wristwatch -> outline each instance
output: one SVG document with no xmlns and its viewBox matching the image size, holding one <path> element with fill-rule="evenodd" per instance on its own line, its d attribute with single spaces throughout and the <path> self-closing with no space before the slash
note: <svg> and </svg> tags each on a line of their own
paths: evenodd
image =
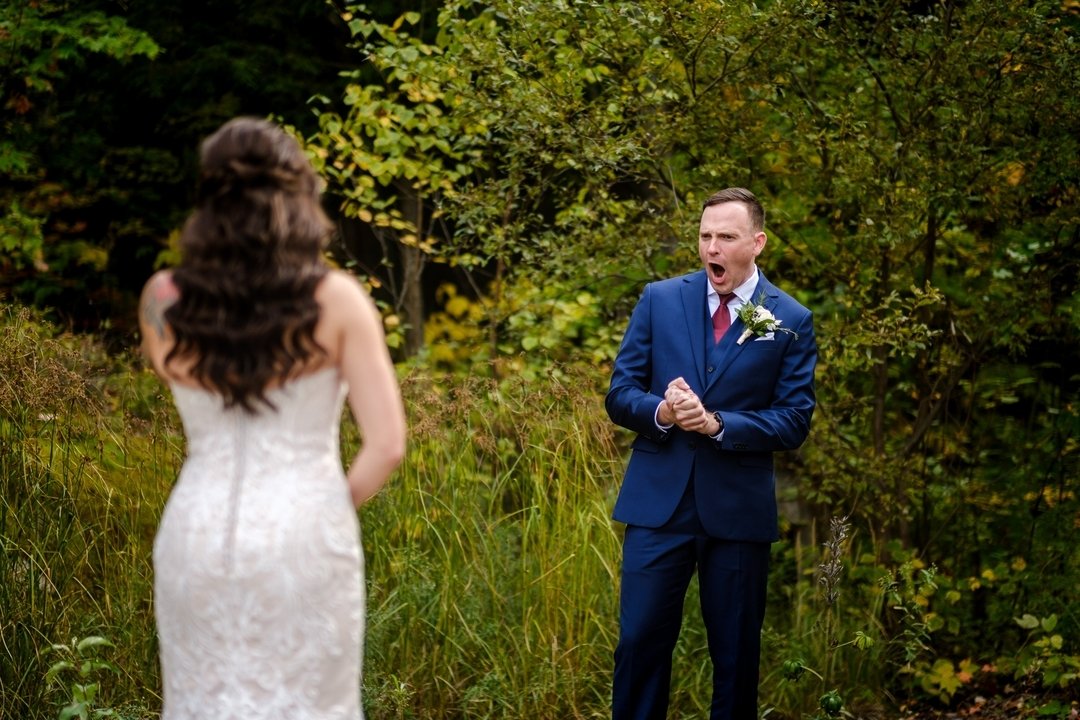
<svg viewBox="0 0 1080 720">
<path fill-rule="evenodd" d="M 718 423 L 718 429 L 716 433 L 711 436 L 715 437 L 721 434 L 724 430 L 724 422 L 718 410 L 712 413 L 714 417 Z"/>
</svg>

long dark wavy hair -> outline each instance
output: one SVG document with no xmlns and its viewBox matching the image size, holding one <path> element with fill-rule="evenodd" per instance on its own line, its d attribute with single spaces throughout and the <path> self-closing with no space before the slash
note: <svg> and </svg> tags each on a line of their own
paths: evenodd
<svg viewBox="0 0 1080 720">
<path fill-rule="evenodd" d="M 313 336 L 319 313 L 313 291 L 328 269 L 321 256 L 333 227 L 320 204 L 321 182 L 297 141 L 271 122 L 254 118 L 233 118 L 203 142 L 200 149 L 201 172 L 195 210 L 185 224 L 180 238 L 181 262 L 172 272 L 180 298 L 164 312 L 177 341 L 164 360 L 191 359 L 191 376 L 203 386 L 224 395 L 226 407 L 239 406 L 252 413 L 259 402 L 272 407 L 265 392 L 273 382 L 285 380 L 325 352 Z"/>
</svg>

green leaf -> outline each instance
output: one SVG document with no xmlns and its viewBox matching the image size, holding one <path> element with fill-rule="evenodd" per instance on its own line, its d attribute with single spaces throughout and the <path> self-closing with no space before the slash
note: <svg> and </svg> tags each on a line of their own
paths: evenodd
<svg viewBox="0 0 1080 720">
<path fill-rule="evenodd" d="M 81 654 L 88 648 L 99 647 L 113 647 L 112 643 L 103 637 L 99 636 L 88 636 L 79 641 L 76 647 L 77 651 Z"/>
<path fill-rule="evenodd" d="M 1033 614 L 1024 614 L 1022 617 L 1013 619 L 1022 628 L 1030 630 L 1034 629 L 1040 626 L 1039 620 Z"/>
<path fill-rule="evenodd" d="M 1066 717 L 1070 709 L 1069 706 L 1055 699 L 1038 708 L 1037 713 L 1039 716 L 1050 717 Z"/>
<path fill-rule="evenodd" d="M 70 661 L 65 660 L 54 663 L 48 670 L 45 677 L 47 683 L 53 682 L 58 674 L 66 670 L 74 668 L 74 666 Z"/>
</svg>

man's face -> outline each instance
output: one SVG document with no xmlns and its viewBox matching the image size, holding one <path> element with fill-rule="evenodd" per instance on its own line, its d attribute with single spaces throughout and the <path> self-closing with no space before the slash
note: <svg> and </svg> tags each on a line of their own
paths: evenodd
<svg viewBox="0 0 1080 720">
<path fill-rule="evenodd" d="M 766 244 L 765 232 L 755 232 L 751 226 L 749 211 L 744 202 L 732 201 L 710 206 L 703 211 L 699 231 L 699 254 L 711 285 L 719 294 L 728 294 L 747 280 L 752 273 L 755 259 Z"/>
</svg>

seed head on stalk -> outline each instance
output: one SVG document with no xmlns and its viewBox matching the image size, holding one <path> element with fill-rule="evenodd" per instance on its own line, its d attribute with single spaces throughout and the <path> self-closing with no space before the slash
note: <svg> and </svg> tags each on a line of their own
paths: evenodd
<svg viewBox="0 0 1080 720">
<path fill-rule="evenodd" d="M 845 516 L 841 518 L 833 517 L 830 522 L 830 532 L 828 540 L 823 544 L 826 549 L 825 559 L 819 566 L 820 573 L 819 582 L 824 586 L 825 600 L 828 605 L 834 605 L 839 597 L 839 585 L 840 577 L 843 567 L 841 560 L 843 546 L 849 534 L 850 528 L 849 517 Z"/>
</svg>

